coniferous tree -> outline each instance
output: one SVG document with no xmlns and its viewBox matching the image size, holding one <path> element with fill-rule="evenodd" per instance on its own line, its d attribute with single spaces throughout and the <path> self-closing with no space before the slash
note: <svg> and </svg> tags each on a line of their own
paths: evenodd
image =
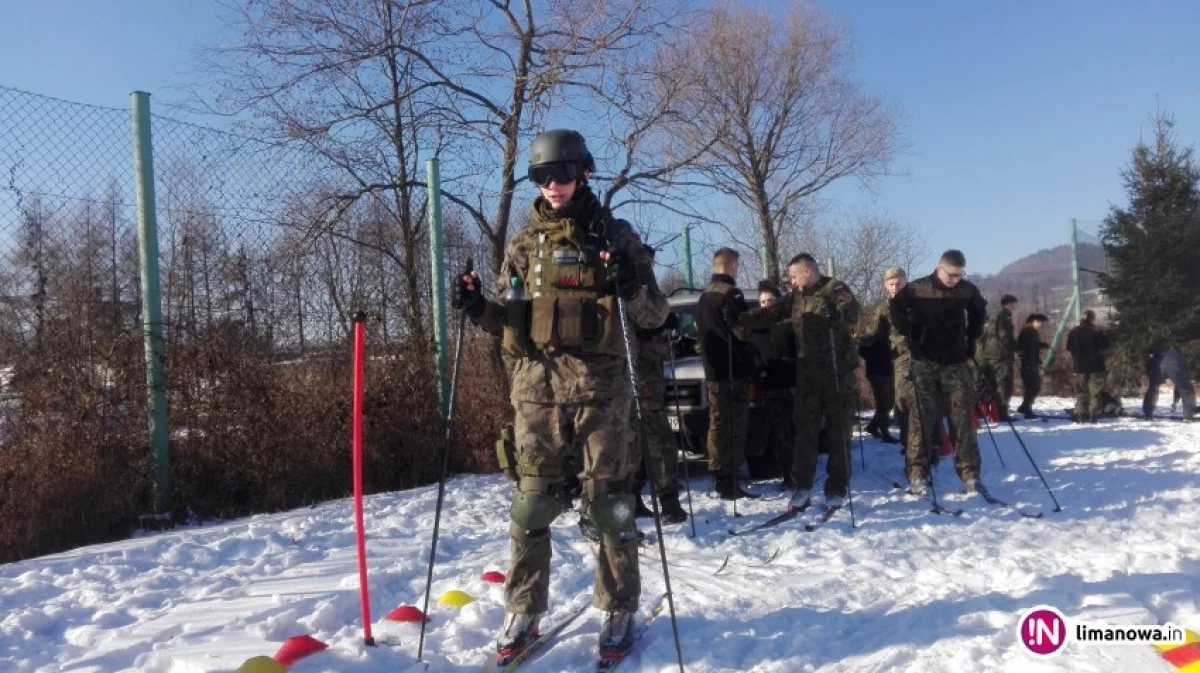
<svg viewBox="0 0 1200 673">
<path fill-rule="evenodd" d="M 1112 264 L 1111 273 L 1101 276 L 1101 284 L 1115 310 L 1113 335 L 1130 362 L 1139 362 L 1149 349 L 1171 346 L 1182 349 L 1194 366 L 1200 363 L 1200 264 L 1196 258 L 1200 247 L 1200 172 L 1192 147 L 1181 147 L 1175 137 L 1173 116 L 1160 112 L 1153 120 L 1154 137 L 1151 142 L 1140 141 L 1133 151 L 1131 161 L 1122 173 L 1130 202 L 1124 207 L 1113 206 L 1102 227 L 1102 242 Z"/>
</svg>

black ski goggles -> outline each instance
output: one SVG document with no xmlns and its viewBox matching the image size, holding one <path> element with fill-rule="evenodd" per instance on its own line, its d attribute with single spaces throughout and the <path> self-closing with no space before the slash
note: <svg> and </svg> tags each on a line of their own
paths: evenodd
<svg viewBox="0 0 1200 673">
<path fill-rule="evenodd" d="M 583 168 L 582 164 L 571 162 L 563 163 L 553 163 L 530 166 L 528 176 L 531 182 L 540 187 L 546 187 L 552 182 L 563 185 L 569 184 L 583 177 Z"/>
</svg>

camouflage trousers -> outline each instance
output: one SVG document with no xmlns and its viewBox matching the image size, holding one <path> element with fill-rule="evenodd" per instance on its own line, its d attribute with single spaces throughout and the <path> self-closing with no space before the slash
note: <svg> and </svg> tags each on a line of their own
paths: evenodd
<svg viewBox="0 0 1200 673">
<path fill-rule="evenodd" d="M 677 444 L 668 422 L 666 410 L 661 399 L 656 400 L 642 399 L 641 404 L 643 419 L 639 426 L 635 414 L 631 414 L 631 426 L 637 429 L 634 433 L 634 457 L 637 476 L 634 486 L 634 493 L 640 493 L 648 479 L 643 464 L 649 463 L 649 478 L 653 479 L 655 488 L 659 496 L 678 494 L 677 474 L 678 466 L 678 455 Z M 643 460 L 641 451 L 646 451 L 648 460 Z"/>
<path fill-rule="evenodd" d="M 827 477 L 824 487 L 826 497 L 846 497 L 850 475 L 848 456 L 851 430 L 855 420 L 857 387 L 854 373 L 843 374 L 835 386 L 832 370 L 809 371 L 800 366 L 797 371 L 797 385 L 794 395 L 793 430 L 794 434 L 792 479 L 797 489 L 811 490 L 815 482 L 819 451 L 818 441 L 822 427 L 826 430 L 829 443 L 827 466 Z"/>
<path fill-rule="evenodd" d="M 631 399 L 613 398 L 570 404 L 551 404 L 516 402 L 514 427 L 518 458 L 523 471 L 517 487 L 522 492 L 540 492 L 554 495 L 561 486 L 569 454 L 576 445 L 582 448 L 582 479 L 585 504 L 604 493 L 628 491 L 634 470 L 629 420 Z M 539 530 L 524 530 L 513 522 L 510 526 L 510 562 L 505 589 L 506 610 L 513 613 L 538 614 L 547 611 L 552 551 L 549 527 Z M 598 552 L 592 605 L 601 610 L 636 611 L 640 595 L 637 539 L 632 536 L 613 545 L 608 535 L 603 537 Z"/>
<path fill-rule="evenodd" d="M 995 394 L 998 407 L 1001 414 L 1008 415 L 1009 401 L 1012 396 L 1014 388 L 1013 366 L 1012 362 L 993 359 L 983 359 L 978 362 L 977 371 L 982 380 L 980 384 L 980 390 L 989 395 Z"/>
<path fill-rule="evenodd" d="M 716 477 L 735 477 L 744 456 L 749 408 L 749 381 L 745 379 L 731 381 L 707 382 L 709 412 L 709 422 L 707 435 L 708 469 Z"/>
<path fill-rule="evenodd" d="M 942 418 L 948 418 L 954 446 L 956 471 L 963 481 L 979 478 L 981 462 L 978 443 L 973 421 L 974 408 L 977 402 L 974 381 L 968 363 L 945 365 L 916 359 L 912 368 L 916 379 L 911 384 L 910 428 L 907 439 L 906 464 L 910 481 L 923 478 L 929 474 L 932 436 Z"/>
<path fill-rule="evenodd" d="M 786 481 L 790 481 L 794 458 L 794 420 L 795 404 L 793 390 L 787 390 L 767 391 L 765 398 L 770 431 L 769 440 L 775 449 L 780 471 Z"/>
<path fill-rule="evenodd" d="M 1101 394 L 1104 389 L 1106 378 L 1106 372 L 1087 374 L 1077 374 L 1075 412 L 1076 418 L 1089 418 L 1094 419 L 1100 417 L 1103 405 L 1101 398 Z"/>
</svg>

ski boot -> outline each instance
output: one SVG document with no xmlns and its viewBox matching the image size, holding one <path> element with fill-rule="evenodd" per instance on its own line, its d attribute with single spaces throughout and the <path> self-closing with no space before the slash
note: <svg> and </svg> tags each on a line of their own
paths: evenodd
<svg viewBox="0 0 1200 673">
<path fill-rule="evenodd" d="M 808 508 L 811 504 L 811 491 L 807 489 L 795 489 L 789 500 L 788 507 L 788 511 L 802 511 Z"/>
<path fill-rule="evenodd" d="M 540 615 L 507 613 L 505 619 L 504 626 L 496 642 L 498 662 L 501 666 L 506 665 L 518 656 L 532 643 L 537 639 Z"/>
<path fill-rule="evenodd" d="M 635 519 L 648 518 L 653 518 L 654 515 L 652 510 L 647 506 L 640 495 L 635 495 Z"/>
<path fill-rule="evenodd" d="M 609 611 L 604 613 L 603 623 L 599 638 L 599 660 L 604 661 L 609 661 L 623 657 L 631 650 L 635 639 L 634 622 L 635 612 Z"/>
<path fill-rule="evenodd" d="M 677 493 L 663 493 L 659 495 L 661 523 L 666 524 L 677 524 L 686 522 L 688 517 L 687 513 L 681 506 Z"/>
</svg>

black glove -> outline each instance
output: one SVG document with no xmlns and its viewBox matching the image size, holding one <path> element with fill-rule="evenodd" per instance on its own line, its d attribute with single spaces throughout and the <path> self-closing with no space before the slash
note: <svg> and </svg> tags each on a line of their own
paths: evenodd
<svg viewBox="0 0 1200 673">
<path fill-rule="evenodd" d="M 669 331 L 676 331 L 680 326 L 680 322 L 678 314 L 670 312 L 667 317 L 662 326 L 663 329 Z"/>
<path fill-rule="evenodd" d="M 476 314 L 483 309 L 483 301 L 480 278 L 469 271 L 455 275 L 452 285 L 452 291 L 451 306 L 456 310 L 466 310 L 468 314 Z M 471 279 L 470 283 L 465 279 L 468 275 Z"/>
<path fill-rule="evenodd" d="M 636 270 L 632 259 L 625 253 L 621 251 L 613 251 L 609 253 L 607 271 L 608 279 L 614 286 L 619 296 L 627 300 L 632 299 L 641 288 L 641 283 L 637 276 Z"/>
</svg>

